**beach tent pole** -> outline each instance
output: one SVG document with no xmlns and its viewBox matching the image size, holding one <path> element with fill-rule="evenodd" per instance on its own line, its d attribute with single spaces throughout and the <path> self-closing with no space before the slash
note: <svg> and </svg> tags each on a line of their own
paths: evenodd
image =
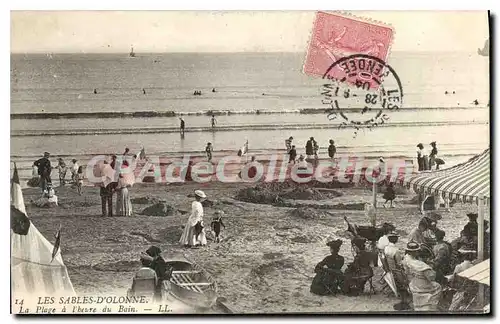
<svg viewBox="0 0 500 324">
<path fill-rule="evenodd" d="M 483 196 L 479 196 L 478 199 L 478 258 L 479 262 L 483 261 L 484 257 L 484 203 Z M 485 294 L 484 289 L 484 285 L 479 282 L 478 298 L 479 306 L 483 307 Z"/>
<path fill-rule="evenodd" d="M 376 181 L 373 181 L 373 186 L 372 190 L 373 194 L 373 208 L 372 225 L 374 227 L 376 227 L 376 215 L 377 197 L 377 185 Z"/>
</svg>

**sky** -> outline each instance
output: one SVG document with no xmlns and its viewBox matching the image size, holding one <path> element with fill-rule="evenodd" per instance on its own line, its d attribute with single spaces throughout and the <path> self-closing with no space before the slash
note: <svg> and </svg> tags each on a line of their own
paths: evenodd
<svg viewBox="0 0 500 324">
<path fill-rule="evenodd" d="M 11 53 L 106 53 L 129 52 L 132 45 L 137 52 L 305 52 L 315 16 L 313 11 L 240 11 L 236 12 L 200 11 L 11 11 Z M 358 11 L 350 13 L 363 18 L 376 20 L 391 25 L 396 32 L 391 51 L 456 51 L 473 52 L 483 45 L 488 36 L 488 19 L 486 11 Z"/>
</svg>

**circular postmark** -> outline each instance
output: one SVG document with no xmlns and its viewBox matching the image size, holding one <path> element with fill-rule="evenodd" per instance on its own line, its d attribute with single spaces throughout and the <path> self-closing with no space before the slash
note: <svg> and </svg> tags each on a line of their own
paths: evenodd
<svg viewBox="0 0 500 324">
<path fill-rule="evenodd" d="M 356 54 L 349 56 L 343 57 L 332 64 L 323 75 L 323 79 L 330 81 L 323 84 L 321 92 L 323 105 L 327 106 L 328 119 L 339 121 L 339 128 L 350 127 L 355 128 L 355 136 L 359 129 L 376 127 L 383 124 L 390 119 L 390 112 L 397 110 L 403 105 L 403 91 L 400 80 L 393 68 L 377 57 L 363 54 Z"/>
</svg>

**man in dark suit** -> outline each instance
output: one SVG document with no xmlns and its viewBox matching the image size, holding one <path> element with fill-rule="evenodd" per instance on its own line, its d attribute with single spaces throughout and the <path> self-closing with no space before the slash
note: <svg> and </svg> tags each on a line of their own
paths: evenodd
<svg viewBox="0 0 500 324">
<path fill-rule="evenodd" d="M 47 189 L 47 185 L 51 183 L 51 179 L 50 175 L 52 170 L 51 164 L 49 159 L 50 155 L 50 153 L 48 152 L 44 152 L 44 157 L 34 162 L 35 167 L 36 166 L 38 170 L 38 174 L 40 177 L 40 186 L 43 192 Z"/>
</svg>

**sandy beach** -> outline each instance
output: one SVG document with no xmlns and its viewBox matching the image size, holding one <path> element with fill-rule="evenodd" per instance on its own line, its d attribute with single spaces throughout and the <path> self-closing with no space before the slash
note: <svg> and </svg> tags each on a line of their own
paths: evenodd
<svg viewBox="0 0 500 324">
<path fill-rule="evenodd" d="M 335 189 L 335 195 L 314 189 L 314 200 L 283 199 L 278 205 L 249 203 L 234 198 L 241 197 L 241 190 L 248 190 L 253 184 L 212 182 L 204 185 L 194 183 L 178 184 L 136 184 L 131 190 L 132 201 L 142 200 L 143 204 L 134 203 L 134 217 L 101 217 L 99 188 L 85 187 L 81 197 L 70 186 L 55 188 L 59 199 L 59 208 L 38 208 L 29 202 L 40 196 L 39 188 L 24 189 L 24 195 L 28 215 L 40 231 L 53 243 L 56 229 L 62 224 L 61 251 L 77 295 L 124 295 L 130 286 L 133 275 L 140 268 L 139 255 L 151 245 L 157 245 L 168 255 L 181 254 L 200 265 L 213 275 L 218 284 L 219 292 L 237 312 L 248 313 L 300 312 L 342 312 L 393 311 L 392 305 L 399 301 L 391 293 L 381 291 L 380 279 L 381 269 L 375 269 L 374 283 L 377 293 L 370 296 L 367 286 L 364 294 L 358 297 L 336 296 L 317 296 L 310 293 L 309 289 L 314 273 L 314 266 L 328 254 L 327 240 L 339 238 L 344 240 L 340 252 L 346 259 L 346 265 L 353 260 L 349 236 L 343 217 L 356 224 L 370 224 L 361 205 L 372 200 L 371 190 L 363 187 Z M 205 208 L 205 222 L 209 223 L 215 210 L 224 210 L 226 228 L 222 233 L 222 243 L 214 243 L 212 233 L 207 234 L 209 243 L 206 248 L 186 249 L 177 244 L 193 200 L 189 196 L 197 189 L 203 189 L 213 205 Z M 399 245 L 404 248 L 409 231 L 418 224 L 419 216 L 416 204 L 412 203 L 413 191 L 400 188 L 395 208 L 378 208 L 377 223 L 392 222 L 401 236 Z M 442 211 L 443 218 L 437 225 L 446 231 L 446 240 L 451 241 L 467 221 L 466 212 L 476 210 L 474 205 L 457 203 L 448 212 Z M 146 216 L 137 214 L 154 203 L 155 199 L 165 201 L 172 209 L 171 216 Z M 379 194 L 379 205 L 384 201 Z"/>
</svg>

